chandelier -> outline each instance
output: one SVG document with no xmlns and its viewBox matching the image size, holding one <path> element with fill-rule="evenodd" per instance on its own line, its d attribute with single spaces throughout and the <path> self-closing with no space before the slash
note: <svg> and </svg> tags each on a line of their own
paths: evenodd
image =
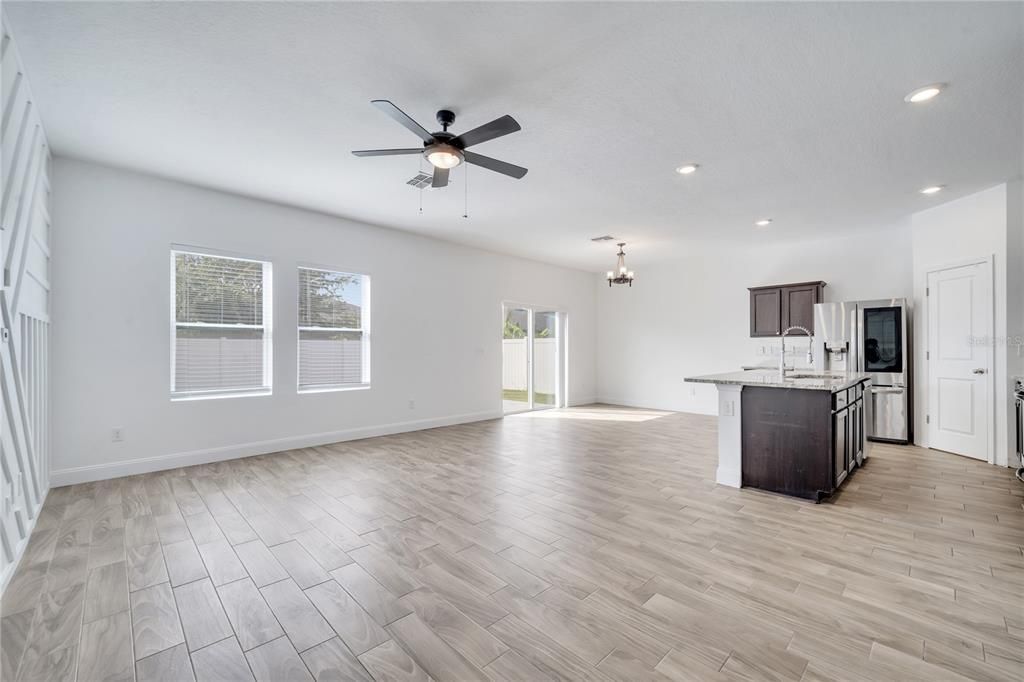
<svg viewBox="0 0 1024 682">
<path fill-rule="evenodd" d="M 634 277 L 634 273 L 628 270 L 625 264 L 625 254 L 623 248 L 626 243 L 618 243 L 619 248 L 616 270 L 607 272 L 607 278 L 610 288 L 612 284 L 629 284 L 630 288 Z"/>
</svg>

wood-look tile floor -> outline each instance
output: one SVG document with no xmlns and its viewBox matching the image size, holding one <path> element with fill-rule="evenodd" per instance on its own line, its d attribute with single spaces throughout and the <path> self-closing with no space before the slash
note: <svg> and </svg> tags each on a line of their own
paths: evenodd
<svg viewBox="0 0 1024 682">
<path fill-rule="evenodd" d="M 256 680 L 685 679 L 888 680 L 929 679 L 1020 680 L 1024 669 L 1024 489 L 1007 469 L 916 447 L 876 446 L 873 457 L 831 502 L 819 505 L 715 485 L 715 418 L 591 407 L 365 440 L 55 489 L 50 494 L 22 563 L 3 599 L 1 676 L 5 680 Z"/>
</svg>

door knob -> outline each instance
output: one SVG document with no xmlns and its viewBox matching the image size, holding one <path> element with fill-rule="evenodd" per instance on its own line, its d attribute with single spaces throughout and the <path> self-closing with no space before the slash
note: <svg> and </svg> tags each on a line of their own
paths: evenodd
<svg viewBox="0 0 1024 682">
<path fill-rule="evenodd" d="M 972 373 L 978 375 L 984 374 L 986 373 L 986 369 L 982 368 L 976 368 L 972 370 Z"/>
</svg>

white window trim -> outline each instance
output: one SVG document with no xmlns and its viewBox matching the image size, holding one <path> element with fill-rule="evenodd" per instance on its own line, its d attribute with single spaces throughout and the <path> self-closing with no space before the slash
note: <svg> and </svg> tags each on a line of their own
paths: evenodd
<svg viewBox="0 0 1024 682">
<path fill-rule="evenodd" d="M 317 270 L 341 274 L 358 275 L 361 279 L 362 304 L 361 313 L 362 328 L 345 328 L 297 326 L 296 339 L 296 390 L 298 394 L 308 394 L 341 392 L 367 390 L 371 388 L 371 287 L 371 274 L 361 273 L 353 270 L 327 266 L 299 263 L 296 270 Z M 362 381 L 350 383 L 331 385 L 303 386 L 299 383 L 301 358 L 300 360 L 301 346 L 300 341 L 301 331 L 319 331 L 362 332 L 362 366 L 361 371 Z M 296 315 L 298 315 L 298 305 L 296 305 Z"/>
<path fill-rule="evenodd" d="M 169 303 L 170 311 L 170 401 L 178 402 L 230 398 L 269 396 L 273 394 L 273 276 L 271 260 L 248 256 L 242 256 L 219 250 L 171 244 L 169 273 L 170 289 Z M 203 323 L 178 323 L 176 316 L 176 267 L 175 256 L 180 253 L 230 259 L 257 263 L 261 263 L 264 287 L 263 300 L 263 325 L 222 325 Z M 201 390 L 197 391 L 175 391 L 176 363 L 176 329 L 180 327 L 235 329 L 263 329 L 263 386 L 254 388 Z"/>
</svg>

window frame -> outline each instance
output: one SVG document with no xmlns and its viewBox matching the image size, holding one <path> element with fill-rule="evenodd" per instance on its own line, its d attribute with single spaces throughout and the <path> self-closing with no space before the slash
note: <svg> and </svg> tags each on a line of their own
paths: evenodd
<svg viewBox="0 0 1024 682">
<path fill-rule="evenodd" d="M 296 267 L 296 280 L 297 284 L 295 301 L 296 305 L 296 388 L 297 394 L 312 394 L 368 390 L 371 386 L 371 274 L 338 267 L 307 263 L 298 263 Z M 300 270 L 313 270 L 335 274 L 356 276 L 360 278 L 361 301 L 360 312 L 361 328 L 301 326 L 299 318 L 299 298 L 302 294 L 300 274 Z M 361 382 L 315 385 L 302 386 L 301 381 L 301 335 L 303 331 L 361 332 Z"/>
<path fill-rule="evenodd" d="M 170 244 L 170 313 L 170 401 L 175 402 L 230 398 L 271 396 L 273 392 L 273 268 L 271 259 L 208 248 L 177 244 Z M 231 325 L 203 323 L 179 323 L 177 319 L 176 296 L 177 283 L 176 276 L 176 258 L 177 254 L 184 254 L 256 263 L 261 264 L 263 282 L 262 325 L 239 324 Z M 262 387 L 226 388 L 186 391 L 175 390 L 177 358 L 177 331 L 178 327 L 237 330 L 244 329 L 263 329 L 263 346 L 262 359 L 263 383 Z"/>
</svg>

